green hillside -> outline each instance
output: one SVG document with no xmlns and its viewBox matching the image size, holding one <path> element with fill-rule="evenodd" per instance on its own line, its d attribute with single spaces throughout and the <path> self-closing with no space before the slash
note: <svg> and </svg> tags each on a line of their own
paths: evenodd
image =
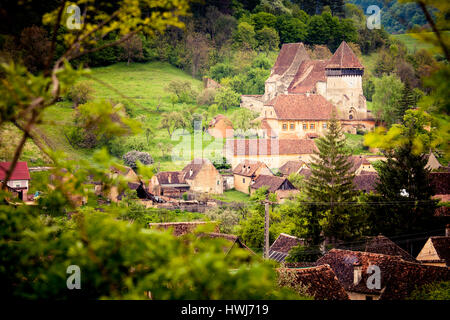
<svg viewBox="0 0 450 320">
<path fill-rule="evenodd" d="M 170 157 L 163 158 L 158 143 L 168 144 L 166 143 L 177 144 L 176 140 L 172 142 L 166 131 L 157 129 L 162 113 L 170 111 L 178 111 L 190 106 L 183 104 L 171 104 L 169 94 L 165 89 L 170 81 L 177 80 L 189 81 L 195 90 L 200 91 L 202 87 L 202 82 L 193 78 L 188 74 L 166 63 L 157 62 L 143 64 L 135 63 L 128 66 L 124 63 L 118 63 L 110 66 L 97 68 L 91 70 L 95 99 L 109 99 L 126 103 L 129 108 L 131 117 L 137 119 L 153 130 L 148 145 L 144 131 L 135 136 L 123 138 L 119 143 L 144 145 L 142 150 L 150 153 L 156 162 L 161 162 L 161 170 L 181 168 L 184 164 L 170 161 Z M 64 136 L 64 128 L 73 125 L 74 110 L 70 101 L 64 100 L 56 105 L 48 108 L 45 113 L 46 123 L 39 126 L 38 133 L 53 149 L 62 150 L 73 159 L 89 158 L 94 151 L 72 147 Z M 2 129 L 2 138 L 0 142 L 0 153 L 5 158 L 11 158 L 13 151 L 7 146 L 12 144 L 6 141 L 19 140 L 18 132 L 14 127 L 10 126 Z M 26 146 L 21 160 L 28 161 L 35 165 L 48 162 L 38 148 L 30 141 Z M 107 84 L 107 86 L 94 80 L 98 80 Z M 202 111 L 200 106 L 197 111 Z M 159 111 L 156 110 L 159 103 Z"/>
<path fill-rule="evenodd" d="M 407 48 L 409 53 L 411 53 L 417 50 L 424 49 L 429 49 L 433 46 L 432 45 L 428 43 L 426 43 L 413 36 L 415 35 L 410 33 L 406 33 L 404 34 L 400 34 L 392 35 L 393 39 L 399 40 L 405 44 Z"/>
</svg>

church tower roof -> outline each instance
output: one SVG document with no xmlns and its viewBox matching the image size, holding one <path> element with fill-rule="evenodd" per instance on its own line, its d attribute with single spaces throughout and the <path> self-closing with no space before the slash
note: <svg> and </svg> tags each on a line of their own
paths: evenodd
<svg viewBox="0 0 450 320">
<path fill-rule="evenodd" d="M 352 50 L 345 41 L 343 41 L 333 55 L 326 66 L 327 69 L 364 69 L 363 65 L 359 61 L 357 57 Z"/>
</svg>

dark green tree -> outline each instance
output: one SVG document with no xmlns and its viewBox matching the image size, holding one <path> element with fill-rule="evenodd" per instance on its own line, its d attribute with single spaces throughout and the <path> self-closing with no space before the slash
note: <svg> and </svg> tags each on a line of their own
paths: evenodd
<svg viewBox="0 0 450 320">
<path fill-rule="evenodd" d="M 415 106 L 416 102 L 415 95 L 410 85 L 409 81 L 406 81 L 405 85 L 402 91 L 402 96 L 398 104 L 397 115 L 397 119 L 402 119 L 405 114 L 406 110 L 407 110 Z"/>
<path fill-rule="evenodd" d="M 437 220 L 433 217 L 436 207 L 437 201 L 431 198 L 434 192 L 430 182 L 430 170 L 426 168 L 427 158 L 422 149 L 430 150 L 433 145 L 433 133 L 425 129 L 430 126 L 429 117 L 421 116 L 418 112 L 409 110 L 406 113 L 401 124 L 394 125 L 392 129 L 401 134 L 398 138 L 390 136 L 389 141 L 398 140 L 402 143 L 386 144 L 384 148 L 387 159 L 375 166 L 380 177 L 376 187 L 377 195 L 369 196 L 369 202 L 376 204 L 369 207 L 368 222 L 372 235 L 381 233 L 388 235 L 410 234 L 430 231 L 436 228 Z M 410 250 L 411 245 L 407 244 Z"/>
<path fill-rule="evenodd" d="M 354 174 L 351 170 L 352 164 L 349 160 L 350 155 L 346 149 L 346 139 L 342 132 L 340 124 L 335 114 L 328 124 L 328 130 L 326 135 L 316 140 L 318 150 L 311 160 L 311 175 L 305 187 L 306 194 L 312 210 L 318 215 L 323 234 L 327 238 L 333 242 L 337 240 L 344 240 L 352 238 L 357 235 L 360 224 L 357 220 L 359 215 L 357 209 L 349 203 L 356 201 L 356 193 L 353 183 Z"/>
</svg>

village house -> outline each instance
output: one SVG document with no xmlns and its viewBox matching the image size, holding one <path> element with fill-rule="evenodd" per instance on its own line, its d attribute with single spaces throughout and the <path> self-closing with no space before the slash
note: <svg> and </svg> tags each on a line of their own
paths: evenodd
<svg viewBox="0 0 450 320">
<path fill-rule="evenodd" d="M 321 265 L 307 268 L 279 268 L 277 271 L 283 279 L 283 274 L 290 274 L 289 281 L 290 279 L 289 286 L 301 285 L 307 288 L 306 292 L 317 300 L 349 300 L 349 297 L 344 288 L 329 265 Z"/>
<path fill-rule="evenodd" d="M 221 114 L 219 114 L 213 118 L 209 124 L 208 131 L 209 134 L 215 138 L 223 138 L 223 139 L 227 138 L 231 138 L 234 136 L 234 132 L 231 121 L 228 118 Z"/>
<path fill-rule="evenodd" d="M 400 256 L 403 260 L 411 262 L 417 263 L 417 260 L 406 251 L 399 246 L 388 238 L 382 235 L 378 235 L 367 240 L 365 248 L 365 252 L 368 252 L 381 254 L 395 256 Z"/>
<path fill-rule="evenodd" d="M 364 68 L 352 50 L 344 40 L 329 60 L 311 60 L 302 43 L 287 44 L 283 45 L 269 77 L 266 81 L 264 95 L 258 96 L 245 95 L 241 97 L 241 106 L 260 112 L 260 116 L 272 130 L 279 134 L 294 134 L 300 137 L 312 136 L 320 136 L 326 129 L 326 123 L 331 117 L 331 112 L 335 109 L 337 117 L 340 121 L 344 131 L 354 133 L 359 128 L 367 130 L 374 127 L 375 122 L 367 108 L 362 88 L 362 77 L 364 73 Z"/>
<path fill-rule="evenodd" d="M 317 94 L 311 95 L 294 95 L 279 95 L 265 104 L 262 112 L 262 116 L 275 135 L 281 139 L 292 139 L 299 138 L 301 139 L 320 136 L 326 132 L 329 119 L 331 119 L 334 108 L 332 104 L 326 100 L 323 96 Z"/>
<path fill-rule="evenodd" d="M 308 139 L 228 139 L 225 145 L 225 149 L 224 153 L 228 162 L 234 167 L 244 160 L 258 161 L 263 162 L 270 168 L 279 168 L 287 162 L 290 161 L 297 161 L 301 160 L 307 163 L 309 163 L 312 156 L 317 149 L 314 140 Z"/>
<path fill-rule="evenodd" d="M 186 192 L 190 191 L 203 193 L 222 194 L 224 190 L 224 180 L 222 176 L 209 159 L 194 159 L 180 171 L 160 172 L 154 175 L 149 182 L 149 190 L 157 196 L 166 196 L 174 198 L 179 198 Z"/>
<path fill-rule="evenodd" d="M 426 265 L 430 265 L 446 267 L 450 267 L 450 225 L 446 225 L 446 236 L 438 236 L 430 237 L 427 241 L 422 249 L 417 256 L 417 260 Z"/>
<path fill-rule="evenodd" d="M 282 232 L 272 244 L 269 249 L 269 258 L 274 260 L 278 262 L 284 262 L 287 256 L 289 255 L 289 251 L 294 247 L 300 245 L 304 245 L 304 239 L 303 239 L 283 233 Z"/>
<path fill-rule="evenodd" d="M 177 171 L 171 171 L 169 172 L 159 172 L 152 177 L 149 184 L 149 190 L 154 194 L 158 196 L 165 196 L 173 198 L 180 198 L 185 192 L 189 191 L 190 186 L 185 181 L 181 180 L 181 172 Z"/>
<path fill-rule="evenodd" d="M 260 174 L 254 181 L 250 186 L 250 194 L 252 194 L 262 187 L 267 187 L 269 193 L 276 193 L 277 199 L 281 204 L 285 199 L 292 197 L 299 192 L 292 184 L 288 179 L 284 177 L 280 177 L 272 175 L 264 175 Z"/>
<path fill-rule="evenodd" d="M 223 182 L 223 178 L 217 169 L 216 169 L 211 161 L 207 159 L 202 159 L 198 158 L 193 160 L 186 166 L 185 166 L 181 172 L 181 180 L 186 182 L 190 187 L 190 191 L 205 193 L 222 194 L 224 190 Z"/>
<path fill-rule="evenodd" d="M 244 160 L 240 163 L 234 167 L 233 171 L 234 181 L 234 188 L 238 191 L 248 194 L 250 194 L 250 186 L 255 179 L 261 174 L 268 175 L 273 175 L 272 171 L 271 171 L 264 162 Z"/>
<path fill-rule="evenodd" d="M 292 174 L 299 174 L 302 169 L 308 168 L 308 167 L 304 161 L 298 160 L 300 161 L 288 161 L 283 165 L 279 168 L 279 171 L 283 177 L 287 177 Z"/>
<path fill-rule="evenodd" d="M 8 189 L 14 193 L 20 200 L 27 201 L 28 197 L 29 183 L 31 179 L 28 167 L 27 162 L 18 161 L 7 183 Z M 8 171 L 11 165 L 11 162 L 0 162 L 0 188 L 5 181 L 7 171 Z"/>
<path fill-rule="evenodd" d="M 427 163 L 425 167 L 430 170 L 436 170 L 442 167 L 442 166 L 437 159 L 433 152 L 429 152 L 431 153 L 427 155 Z"/>
<path fill-rule="evenodd" d="M 223 249 L 226 255 L 230 254 L 230 252 L 236 248 L 244 249 L 245 250 L 251 255 L 256 255 L 250 248 L 246 246 L 238 236 L 230 234 L 227 234 L 215 232 L 210 232 L 206 233 L 200 233 L 197 237 L 203 238 L 218 239 L 223 240 L 224 244 Z"/>
<path fill-rule="evenodd" d="M 189 233 L 193 233 L 195 231 L 199 231 L 199 229 L 203 228 L 216 233 L 220 231 L 217 223 L 213 221 L 205 222 L 207 221 L 190 221 L 188 222 L 177 222 L 155 223 L 148 223 L 149 228 L 162 231 L 171 231 L 174 236 L 182 236 Z"/>
<path fill-rule="evenodd" d="M 368 173 L 376 173 L 376 171 L 371 162 L 366 156 L 358 155 L 353 155 L 355 156 L 351 156 L 349 160 L 352 164 L 352 168 L 351 169 L 354 173 L 356 175 Z"/>
<path fill-rule="evenodd" d="M 444 267 L 432 266 L 409 262 L 404 260 L 399 256 L 384 255 L 376 253 L 333 249 L 317 260 L 316 265 L 329 265 L 336 275 L 351 300 L 403 300 L 410 296 L 413 290 L 420 286 L 438 281 L 446 281 L 450 280 L 450 268 Z M 374 271 L 369 269 L 370 266 L 377 266 L 380 270 L 380 282 L 379 287 L 374 286 L 370 288 L 367 284 L 370 276 L 374 275 Z"/>
</svg>

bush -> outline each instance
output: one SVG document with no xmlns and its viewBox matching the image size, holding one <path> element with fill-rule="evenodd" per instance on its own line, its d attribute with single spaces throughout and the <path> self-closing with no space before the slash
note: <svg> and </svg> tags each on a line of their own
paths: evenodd
<svg viewBox="0 0 450 320">
<path fill-rule="evenodd" d="M 323 255 L 322 254 L 319 247 L 317 246 L 309 246 L 299 245 L 295 247 L 294 247 L 290 250 L 289 255 L 286 259 L 286 262 L 315 262 L 319 258 Z"/>
<path fill-rule="evenodd" d="M 142 164 L 147 165 L 151 164 L 154 162 L 152 157 L 147 153 L 145 152 L 141 152 L 134 150 L 129 152 L 128 152 L 123 156 L 124 164 L 128 166 L 135 170 L 137 169 L 137 164 L 135 163 L 139 160 Z"/>
<path fill-rule="evenodd" d="M 235 226 L 239 224 L 241 217 L 237 212 L 238 211 L 228 208 L 214 208 L 205 212 L 205 216 L 209 218 L 212 221 L 219 221 L 219 228 L 221 233 L 233 233 Z"/>
<path fill-rule="evenodd" d="M 410 300 L 450 300 L 450 281 L 444 281 L 440 282 L 437 282 L 425 285 L 413 291 L 409 299 Z"/>
<path fill-rule="evenodd" d="M 196 99 L 196 93 L 192 87 L 192 84 L 188 81 L 183 81 L 175 80 L 170 82 L 166 89 L 168 91 L 173 94 L 176 98 L 176 102 L 181 103 L 193 103 Z"/>
<path fill-rule="evenodd" d="M 205 105 L 209 106 L 213 104 L 214 104 L 216 94 L 216 90 L 213 88 L 206 88 L 198 95 L 197 99 L 197 103 L 200 105 Z"/>
<path fill-rule="evenodd" d="M 90 81 L 80 81 L 73 85 L 69 90 L 67 97 L 70 100 L 74 103 L 73 107 L 76 108 L 79 104 L 83 104 L 91 100 L 95 91 L 92 87 L 92 82 Z"/>
</svg>

